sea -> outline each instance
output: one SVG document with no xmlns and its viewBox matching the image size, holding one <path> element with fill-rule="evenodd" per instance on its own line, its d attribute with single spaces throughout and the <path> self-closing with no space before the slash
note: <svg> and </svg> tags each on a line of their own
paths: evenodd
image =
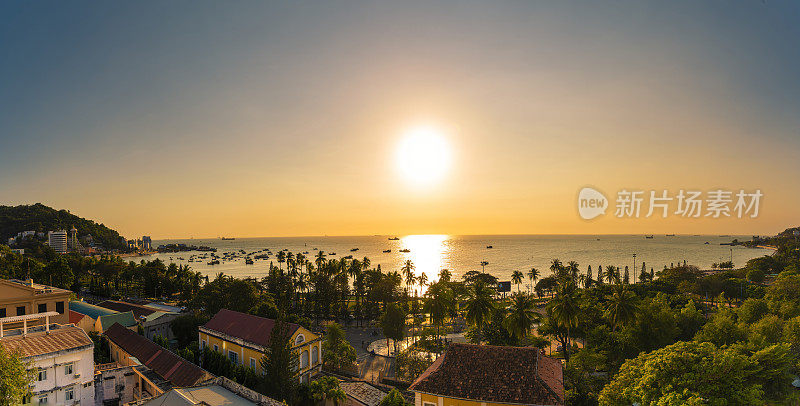
<svg viewBox="0 0 800 406">
<path fill-rule="evenodd" d="M 411 260 L 417 274 L 426 273 L 429 282 L 437 280 L 440 270 L 448 269 L 455 279 L 472 270 L 482 270 L 504 280 L 509 280 L 513 271 L 519 270 L 526 274 L 531 267 L 538 268 L 542 277 L 550 274 L 549 266 L 554 258 L 566 263 L 575 260 L 583 273 L 590 264 L 595 276 L 599 266 L 615 265 L 622 269 L 626 266 L 639 272 L 644 261 L 646 268 L 658 270 L 683 262 L 705 269 L 711 269 L 712 264 L 732 260 L 737 267 L 743 265 L 750 259 L 772 254 L 772 250 L 739 246 L 721 245 L 734 239 L 747 240 L 753 236 L 669 235 L 653 235 L 651 239 L 641 235 L 408 235 L 404 236 L 360 236 L 286 237 L 264 238 L 154 240 L 152 245 L 180 244 L 215 247 L 220 257 L 225 253 L 238 253 L 221 260 L 219 264 L 210 265 L 211 258 L 199 259 L 204 253 L 195 251 L 174 253 L 163 253 L 125 258 L 130 261 L 152 260 L 158 258 L 169 264 L 189 265 L 193 270 L 212 277 L 221 272 L 234 277 L 264 277 L 271 263 L 278 265 L 276 254 L 285 248 L 296 254 L 303 253 L 312 263 L 320 249 L 329 258 L 370 258 L 372 268 L 380 265 L 384 272 L 399 271 L 407 260 Z M 254 259 L 252 266 L 244 263 L 248 254 L 262 254 L 272 251 L 268 259 Z M 527 278 L 521 288 L 529 288 Z"/>
</svg>

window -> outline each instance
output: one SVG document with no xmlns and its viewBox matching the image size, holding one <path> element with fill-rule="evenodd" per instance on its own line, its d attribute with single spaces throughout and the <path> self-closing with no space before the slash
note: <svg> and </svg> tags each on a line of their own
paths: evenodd
<svg viewBox="0 0 800 406">
<path fill-rule="evenodd" d="M 305 350 L 301 353 L 299 365 L 300 369 L 304 369 L 304 368 L 308 367 L 309 358 L 309 354 L 308 350 Z"/>
<path fill-rule="evenodd" d="M 39 382 L 47 380 L 47 370 L 46 370 L 42 369 L 44 370 L 39 370 L 38 375 L 38 380 Z"/>
<path fill-rule="evenodd" d="M 70 364 L 66 364 L 65 367 L 64 371 L 65 375 L 72 375 L 73 373 L 73 363 L 68 363 Z"/>
<path fill-rule="evenodd" d="M 47 312 L 47 304 L 45 303 L 41 304 L 38 304 L 38 308 L 37 312 L 39 313 L 43 313 Z"/>
<path fill-rule="evenodd" d="M 0 308 L 0 317 L 6 317 L 6 309 L 4 308 Z"/>
<path fill-rule="evenodd" d="M 64 314 L 64 309 L 65 307 L 64 302 L 56 302 L 56 312 L 58 312 L 60 314 Z"/>
<path fill-rule="evenodd" d="M 25 315 L 26 314 L 26 310 L 25 306 L 18 306 L 16 309 L 17 316 Z"/>
<path fill-rule="evenodd" d="M 74 399 L 74 390 L 71 386 L 70 388 L 66 389 L 65 394 L 65 399 L 66 401 L 70 401 Z"/>
<path fill-rule="evenodd" d="M 250 360 L 250 367 L 255 370 L 256 368 L 256 361 L 255 359 L 251 357 Z"/>
<path fill-rule="evenodd" d="M 295 341 L 295 346 L 302 344 L 305 340 L 304 336 L 301 334 L 299 335 L 298 335 Z"/>
<path fill-rule="evenodd" d="M 228 355 L 230 360 L 233 364 L 238 364 L 238 359 L 237 361 L 238 355 L 236 352 L 231 351 L 230 350 Z"/>
<path fill-rule="evenodd" d="M 217 351 L 218 353 L 219 349 L 218 344 L 217 346 L 216 344 L 212 347 L 214 347 L 214 351 Z"/>
<path fill-rule="evenodd" d="M 40 405 L 46 405 L 48 403 L 48 399 L 47 396 L 43 396 L 39 397 L 39 401 L 38 399 Z"/>
<path fill-rule="evenodd" d="M 317 364 L 319 359 L 318 348 L 317 346 L 313 346 L 311 352 L 311 365 L 315 365 Z"/>
</svg>

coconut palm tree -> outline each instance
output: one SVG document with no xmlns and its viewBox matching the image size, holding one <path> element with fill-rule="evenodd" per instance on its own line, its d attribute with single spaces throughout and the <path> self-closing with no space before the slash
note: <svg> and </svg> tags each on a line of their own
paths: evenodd
<svg viewBox="0 0 800 406">
<path fill-rule="evenodd" d="M 623 325 L 633 320 L 638 309 L 638 307 L 635 294 L 624 287 L 618 285 L 610 299 L 606 308 L 605 313 L 611 323 L 612 333 L 619 325 Z"/>
<path fill-rule="evenodd" d="M 527 275 L 528 277 L 531 281 L 531 286 L 535 286 L 536 282 L 540 275 L 540 272 L 534 267 L 533 267 L 528 271 Z"/>
<path fill-rule="evenodd" d="M 326 262 L 326 256 L 323 250 L 319 250 L 316 255 L 315 263 L 318 270 L 322 271 L 324 266 Z"/>
<path fill-rule="evenodd" d="M 421 295 L 424 289 L 424 286 L 428 285 L 428 278 L 426 274 L 425 273 L 421 273 L 419 277 L 417 277 L 417 281 L 420 287 L 420 293 Z"/>
<path fill-rule="evenodd" d="M 451 272 L 447 269 L 441 269 L 439 273 L 439 280 L 444 282 L 448 282 L 450 281 L 452 276 Z"/>
<path fill-rule="evenodd" d="M 556 295 L 548 304 L 548 313 L 552 318 L 556 325 L 566 330 L 567 344 L 564 348 L 564 352 L 565 360 L 569 361 L 569 350 L 571 339 L 571 330 L 577 327 L 580 310 L 575 292 L 576 287 L 573 281 L 568 281 L 559 285 Z"/>
<path fill-rule="evenodd" d="M 492 300 L 493 290 L 482 283 L 475 283 L 469 290 L 465 306 L 466 314 L 466 320 L 469 324 L 478 328 L 482 328 L 489 319 L 495 308 L 493 298 Z"/>
<path fill-rule="evenodd" d="M 566 268 L 572 280 L 575 281 L 578 279 L 579 269 L 579 264 L 575 261 L 569 261 L 569 262 Z"/>
<path fill-rule="evenodd" d="M 519 294 L 519 286 L 524 278 L 524 276 L 522 272 L 518 270 L 514 270 L 512 274 L 511 279 L 514 284 L 517 285 L 518 291 Z"/>
<path fill-rule="evenodd" d="M 506 317 L 503 321 L 504 326 L 514 338 L 521 339 L 527 337 L 533 324 L 537 322 L 540 318 L 539 314 L 535 310 L 535 303 L 529 295 L 521 294 L 517 294 L 512 297 Z"/>
</svg>

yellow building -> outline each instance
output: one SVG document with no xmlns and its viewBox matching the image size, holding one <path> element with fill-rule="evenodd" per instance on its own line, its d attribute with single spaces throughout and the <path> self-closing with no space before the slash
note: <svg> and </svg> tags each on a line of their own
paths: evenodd
<svg viewBox="0 0 800 406">
<path fill-rule="evenodd" d="M 234 363 L 251 367 L 259 373 L 263 372 L 259 362 L 267 351 L 272 330 L 275 325 L 275 320 L 222 309 L 208 322 L 199 328 L 199 341 L 201 348 L 209 348 L 225 355 Z M 322 365 L 322 341 L 321 337 L 296 324 L 288 324 L 293 349 L 297 352 L 299 359 L 300 378 L 302 382 L 306 382 L 312 377 L 318 374 Z"/>
<path fill-rule="evenodd" d="M 494 406 L 517 405 L 564 405 L 563 368 L 559 360 L 542 355 L 539 349 L 528 347 L 506 347 L 452 343 L 447 349 L 408 389 L 415 393 L 415 406 Z"/>
<path fill-rule="evenodd" d="M 57 316 L 50 317 L 48 322 L 65 325 L 69 323 L 68 305 L 71 292 L 67 290 L 57 288 L 34 283 L 32 280 L 22 281 L 10 279 L 8 280 L 0 280 L 0 318 L 51 312 L 58 312 Z M 29 326 L 44 324 L 44 318 L 30 321 Z M 21 327 L 21 322 L 14 325 L 10 322 L 5 328 L 12 328 Z"/>
</svg>

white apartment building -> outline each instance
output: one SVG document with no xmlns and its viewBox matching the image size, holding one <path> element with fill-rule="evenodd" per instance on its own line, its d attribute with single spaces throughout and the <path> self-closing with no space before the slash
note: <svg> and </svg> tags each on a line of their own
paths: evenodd
<svg viewBox="0 0 800 406">
<path fill-rule="evenodd" d="M 58 253 L 66 253 L 68 248 L 67 241 L 67 232 L 64 230 L 60 230 L 58 231 L 52 231 L 48 232 L 48 244 L 52 249 Z"/>
<path fill-rule="evenodd" d="M 2 330 L 3 324 L 24 322 L 59 315 L 55 311 L 28 315 L 0 318 L 0 344 L 7 350 L 20 352 L 34 371 L 34 380 L 31 386 L 32 397 L 24 400 L 24 404 L 43 405 L 79 405 L 90 406 L 95 404 L 93 342 L 83 330 L 73 325 L 49 324 L 12 330 Z"/>
</svg>

